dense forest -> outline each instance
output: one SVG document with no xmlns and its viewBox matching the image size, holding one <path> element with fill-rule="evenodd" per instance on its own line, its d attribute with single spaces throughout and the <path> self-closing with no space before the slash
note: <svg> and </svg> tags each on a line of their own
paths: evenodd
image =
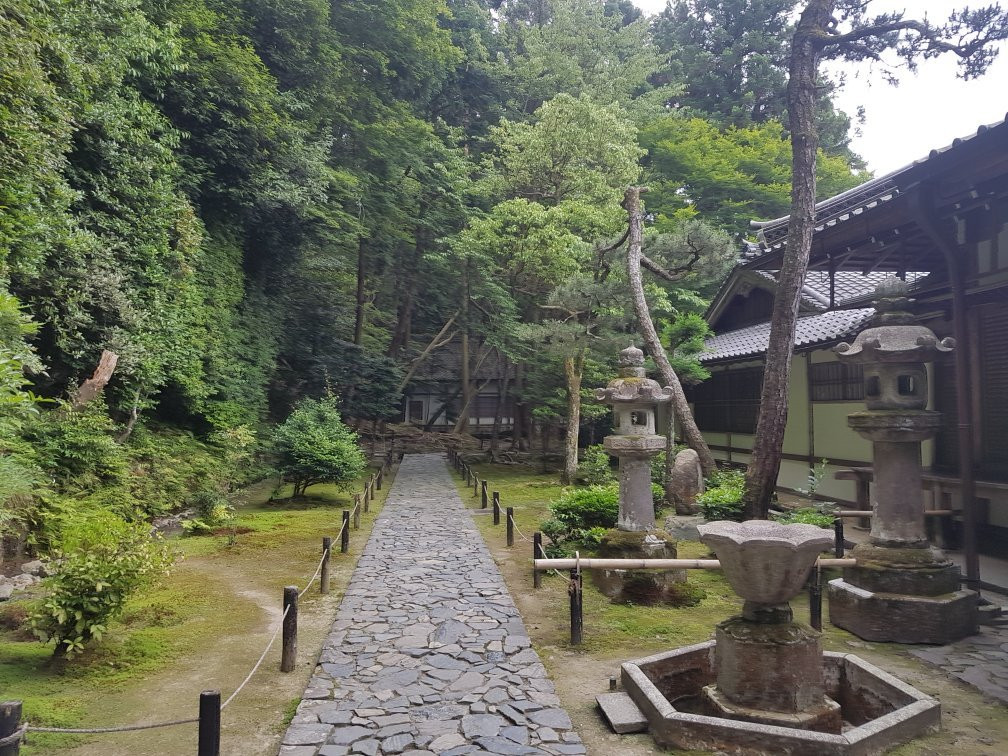
<svg viewBox="0 0 1008 756">
<path fill-rule="evenodd" d="M 513 443 L 579 409 L 580 393 L 610 376 L 615 350 L 634 328 L 618 241 L 626 230 L 625 187 L 647 183 L 648 255 L 672 269 L 702 244 L 703 258 L 676 285 L 648 281 L 653 313 L 671 339 L 686 332 L 733 260 L 748 220 L 787 213 L 791 173 L 785 92 L 792 3 L 785 0 L 675 0 L 653 19 L 621 0 L 0 0 L 0 500 L 0 527 L 44 548 L 77 511 L 103 510 L 129 521 L 178 509 L 197 495 L 226 496 L 248 467 L 247 461 L 301 397 L 337 396 L 341 415 L 355 424 L 400 419 L 403 383 L 435 335 L 455 334 L 461 343 L 462 378 L 490 354 L 512 370 L 509 390 L 520 410 Z M 831 106 L 832 83 L 824 80 L 819 91 L 819 192 L 824 197 L 862 181 L 860 160 L 848 148 L 849 119 Z M 115 360 L 107 385 L 96 396 L 86 383 L 105 354 Z M 464 379 L 454 427 L 462 432 L 476 386 Z"/>
</svg>

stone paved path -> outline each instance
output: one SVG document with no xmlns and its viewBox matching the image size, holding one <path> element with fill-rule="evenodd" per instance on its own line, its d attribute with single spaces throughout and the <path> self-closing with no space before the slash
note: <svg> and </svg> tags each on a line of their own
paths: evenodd
<svg viewBox="0 0 1008 756">
<path fill-rule="evenodd" d="M 406 456 L 349 586 L 305 694 L 284 737 L 280 752 L 283 756 L 340 756 L 344 754 L 447 754 L 582 754 L 587 753 L 558 699 L 499 572 L 469 514 L 464 509 L 441 454 Z"/>
<path fill-rule="evenodd" d="M 1008 704 L 1008 627 L 981 626 L 979 634 L 948 645 L 910 650 L 911 655 L 940 668 L 953 677 L 973 686 L 986 695 Z"/>
</svg>

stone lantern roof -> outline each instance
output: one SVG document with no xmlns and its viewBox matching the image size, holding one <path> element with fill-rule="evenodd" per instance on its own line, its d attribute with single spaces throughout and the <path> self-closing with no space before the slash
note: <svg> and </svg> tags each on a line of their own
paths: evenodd
<svg viewBox="0 0 1008 756">
<path fill-rule="evenodd" d="M 646 377 L 644 367 L 644 353 L 636 347 L 630 346 L 620 352 L 619 364 L 620 368 L 618 377 L 608 383 L 606 388 L 594 390 L 597 401 L 613 404 L 633 403 L 638 404 L 655 404 L 667 402 L 671 399 L 671 389 L 662 388 L 658 382 Z"/>
<path fill-rule="evenodd" d="M 945 338 L 940 341 L 931 329 L 915 323 L 914 315 L 909 311 L 908 287 L 906 283 L 895 277 L 890 277 L 877 286 L 875 293 L 875 313 L 871 326 L 859 333 L 852 344 L 842 342 L 833 349 L 841 360 L 858 363 L 895 363 L 932 361 L 938 353 L 953 351 L 955 343 L 953 338 Z"/>
</svg>

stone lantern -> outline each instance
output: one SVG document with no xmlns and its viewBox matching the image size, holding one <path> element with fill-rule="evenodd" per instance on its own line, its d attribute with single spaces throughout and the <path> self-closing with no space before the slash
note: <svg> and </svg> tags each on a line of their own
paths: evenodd
<svg viewBox="0 0 1008 756">
<path fill-rule="evenodd" d="M 926 539 L 922 486 L 921 442 L 934 436 L 940 425 L 940 413 L 926 410 L 928 393 L 926 362 L 955 347 L 952 339 L 939 340 L 931 330 L 915 323 L 909 308 L 906 283 L 891 277 L 876 288 L 876 314 L 869 328 L 858 334 L 853 344 L 841 343 L 834 349 L 841 361 L 863 365 L 866 411 L 849 414 L 848 425 L 873 442 L 874 482 L 871 501 L 873 514 L 869 540 L 852 550 L 859 565 L 844 570 L 844 578 L 831 581 L 828 587 L 830 622 L 868 640 L 913 643 L 947 643 L 977 632 L 976 596 L 971 592 L 960 590 L 959 569 Z"/>
<path fill-rule="evenodd" d="M 667 448 L 667 438 L 656 434 L 655 413 L 657 405 L 671 400 L 671 391 L 645 376 L 643 351 L 632 346 L 620 351 L 619 376 L 604 388 L 595 390 L 596 399 L 613 406 L 614 433 L 603 440 L 605 451 L 619 459 L 619 512 L 617 530 L 609 531 L 600 542 L 599 555 L 604 558 L 676 558 L 676 549 L 666 533 L 655 530 L 654 501 L 651 486 L 651 459 Z M 673 600 L 669 590 L 672 585 L 685 581 L 684 570 L 663 571 L 594 571 L 593 576 L 600 590 L 613 599 L 645 604 Z"/>
</svg>

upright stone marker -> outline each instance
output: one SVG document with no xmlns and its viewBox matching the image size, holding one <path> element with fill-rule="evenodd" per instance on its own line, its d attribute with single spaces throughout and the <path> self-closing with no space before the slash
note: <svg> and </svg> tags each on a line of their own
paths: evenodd
<svg viewBox="0 0 1008 756">
<path fill-rule="evenodd" d="M 676 548 L 666 533 L 655 529 L 654 503 L 651 485 L 651 459 L 667 448 L 666 438 L 655 433 L 655 407 L 670 400 L 671 392 L 645 376 L 643 351 L 632 346 L 621 351 L 619 376 L 602 389 L 595 390 L 596 400 L 613 405 L 615 433 L 604 438 L 604 448 L 619 460 L 619 512 L 617 529 L 609 531 L 600 542 L 599 555 L 604 558 L 676 558 Z M 683 570 L 664 571 L 593 571 L 593 577 L 600 590 L 614 600 L 651 605 L 675 598 L 668 590 L 686 579 Z"/>
<path fill-rule="evenodd" d="M 940 413 L 925 410 L 928 396 L 926 362 L 955 347 L 951 338 L 940 341 L 930 329 L 914 323 L 905 283 L 893 277 L 879 285 L 876 291 L 876 314 L 869 328 L 860 333 L 852 344 L 840 343 L 835 349 L 841 361 L 863 365 L 866 411 L 850 414 L 847 424 L 873 442 L 874 478 L 871 500 L 873 514 L 869 541 L 852 549 L 858 565 L 844 570 L 844 578 L 831 581 L 828 588 L 830 622 L 868 640 L 944 644 L 977 632 L 976 596 L 959 588 L 959 569 L 927 540 L 924 518 L 920 443 L 934 436 L 940 425 Z"/>
</svg>

